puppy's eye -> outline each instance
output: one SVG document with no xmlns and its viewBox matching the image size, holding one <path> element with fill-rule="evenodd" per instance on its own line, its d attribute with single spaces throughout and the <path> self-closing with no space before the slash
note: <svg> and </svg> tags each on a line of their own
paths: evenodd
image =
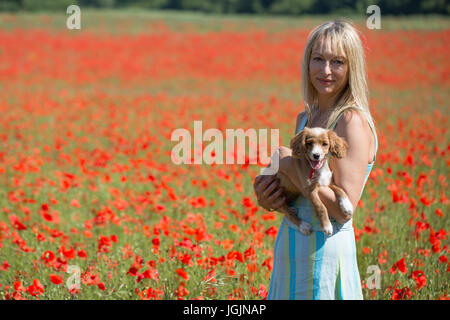
<svg viewBox="0 0 450 320">
<path fill-rule="evenodd" d="M 321 145 L 325 147 L 329 145 L 327 143 L 323 143 L 323 144 Z"/>
<path fill-rule="evenodd" d="M 306 142 L 306 146 L 311 146 L 312 144 L 312 142 Z"/>
</svg>

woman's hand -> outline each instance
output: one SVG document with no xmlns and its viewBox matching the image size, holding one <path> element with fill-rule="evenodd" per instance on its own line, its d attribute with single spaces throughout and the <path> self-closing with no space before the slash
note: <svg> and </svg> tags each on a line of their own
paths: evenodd
<svg viewBox="0 0 450 320">
<path fill-rule="evenodd" d="M 283 188 L 279 186 L 280 180 L 274 175 L 260 175 L 255 178 L 253 186 L 257 199 L 259 207 L 260 206 L 266 210 L 271 211 L 278 209 L 285 204 L 286 199 L 283 193 Z"/>
</svg>

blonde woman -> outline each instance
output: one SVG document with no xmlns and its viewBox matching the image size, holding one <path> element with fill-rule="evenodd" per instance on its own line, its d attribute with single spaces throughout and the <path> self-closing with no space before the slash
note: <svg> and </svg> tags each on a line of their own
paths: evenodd
<svg viewBox="0 0 450 320">
<path fill-rule="evenodd" d="M 302 64 L 302 89 L 306 110 L 298 115 L 295 134 L 305 127 L 320 127 L 332 129 L 348 143 L 347 155 L 341 159 L 331 158 L 329 163 L 335 183 L 344 189 L 355 209 L 375 160 L 377 145 L 376 133 L 369 109 L 367 80 L 365 66 L 364 51 L 357 31 L 351 23 L 343 20 L 334 20 L 316 27 L 310 34 L 304 53 Z M 328 187 L 321 186 L 319 193 L 321 199 L 327 208 L 334 231 L 330 237 L 324 234 L 309 202 L 302 196 L 287 205 L 297 208 L 299 218 L 311 224 L 313 232 L 310 236 L 303 235 L 295 224 L 284 218 L 278 232 L 275 244 L 273 268 L 269 291 L 268 299 L 363 299 L 357 262 L 354 232 L 351 218 L 345 216 L 341 211 L 333 191 Z M 254 189 L 260 206 L 271 211 L 280 208 L 285 202 L 282 188 L 278 187 L 279 181 L 273 176 L 257 176 L 254 183 Z"/>
</svg>

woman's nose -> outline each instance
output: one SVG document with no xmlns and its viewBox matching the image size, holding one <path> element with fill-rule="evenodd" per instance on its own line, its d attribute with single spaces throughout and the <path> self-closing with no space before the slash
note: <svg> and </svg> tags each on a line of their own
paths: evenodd
<svg viewBox="0 0 450 320">
<path fill-rule="evenodd" d="M 323 70 L 325 75 L 331 74 L 331 70 L 330 63 L 327 61 L 325 61 L 324 66 L 324 70 Z"/>
</svg>

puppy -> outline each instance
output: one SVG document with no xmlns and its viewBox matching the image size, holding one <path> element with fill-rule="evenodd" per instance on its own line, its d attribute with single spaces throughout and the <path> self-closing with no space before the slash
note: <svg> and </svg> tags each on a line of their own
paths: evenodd
<svg viewBox="0 0 450 320">
<path fill-rule="evenodd" d="M 339 205 L 343 213 L 349 216 L 353 214 L 353 207 L 344 190 L 336 185 L 332 180 L 332 173 L 329 168 L 327 158 L 329 153 L 336 158 L 340 158 L 344 157 L 346 153 L 347 143 L 333 131 L 318 127 L 312 128 L 306 127 L 290 140 L 290 149 L 285 147 L 279 147 L 280 156 L 279 169 L 276 176 L 280 179 L 280 187 L 283 187 L 287 203 L 295 199 L 301 194 L 309 200 L 312 205 L 321 225 L 323 232 L 328 235 L 333 234 L 333 228 L 330 222 L 327 210 L 325 206 L 321 201 L 318 194 L 318 190 L 320 185 L 329 187 L 335 194 L 339 202 Z M 299 230 L 306 235 L 311 234 L 311 225 L 308 223 L 299 219 L 295 208 L 289 207 L 287 204 L 280 208 L 290 221 L 299 226 Z"/>
</svg>

